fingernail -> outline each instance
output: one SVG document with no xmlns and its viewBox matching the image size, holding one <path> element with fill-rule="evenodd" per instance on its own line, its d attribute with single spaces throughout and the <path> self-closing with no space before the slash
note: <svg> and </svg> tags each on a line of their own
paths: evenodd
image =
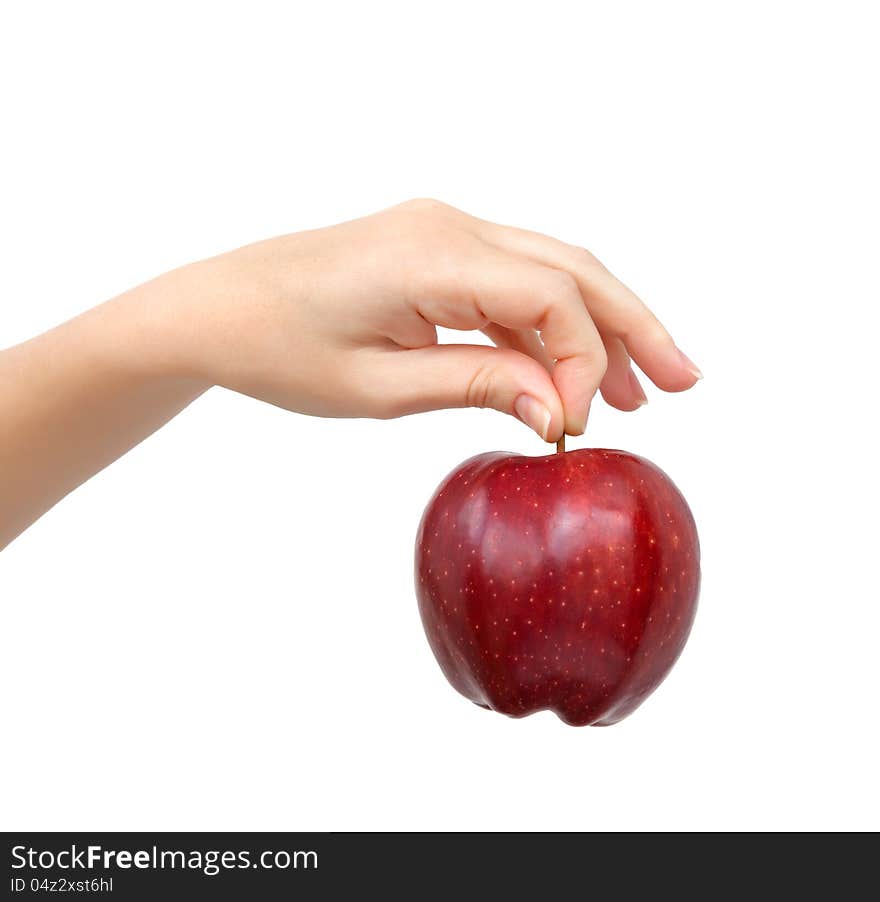
<svg viewBox="0 0 880 902">
<path fill-rule="evenodd" d="M 628 375 L 629 384 L 634 397 L 637 401 L 639 407 L 646 405 L 648 400 L 640 383 L 634 372 L 630 368 Z"/>
<path fill-rule="evenodd" d="M 526 394 L 521 394 L 515 399 L 514 406 L 515 413 L 522 421 L 531 428 L 546 442 L 547 436 L 552 417 L 548 408 L 538 400 Z"/>
<path fill-rule="evenodd" d="M 698 381 L 704 378 L 702 373 L 696 365 L 678 348 L 678 352 L 682 361 L 685 366 Z"/>
</svg>

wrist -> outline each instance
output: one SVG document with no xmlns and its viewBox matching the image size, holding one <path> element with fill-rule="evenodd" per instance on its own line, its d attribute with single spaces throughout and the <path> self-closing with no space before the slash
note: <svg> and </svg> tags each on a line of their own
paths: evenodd
<svg viewBox="0 0 880 902">
<path fill-rule="evenodd" d="M 97 340 L 97 352 L 110 370 L 156 380 L 188 380 L 202 385 L 202 391 L 214 384 L 201 365 L 200 341 L 204 342 L 204 329 L 200 327 L 198 311 L 193 301 L 198 299 L 198 275 L 188 266 L 167 273 L 136 287 L 88 312 L 84 317 L 92 320 Z"/>
</svg>

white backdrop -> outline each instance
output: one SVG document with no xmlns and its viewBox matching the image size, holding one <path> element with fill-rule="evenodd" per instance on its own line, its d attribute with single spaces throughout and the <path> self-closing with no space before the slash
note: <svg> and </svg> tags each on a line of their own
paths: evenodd
<svg viewBox="0 0 880 902">
<path fill-rule="evenodd" d="M 526 427 L 491 411 L 449 411 L 389 422 L 309 420 L 218 389 L 78 491 L 0 554 L 1 826 L 6 829 L 531 829 L 878 828 L 878 658 L 876 352 L 878 317 L 878 63 L 869 3 L 374 3 L 31 3 L 5 7 L 0 20 L 3 138 L 0 151 L 0 347 L 18 342 L 161 271 L 262 237 L 351 218 L 416 195 L 433 195 L 485 218 L 523 225 L 587 246 L 644 297 L 707 376 L 692 393 L 672 397 L 649 388 L 650 406 L 632 415 L 596 405 L 586 443 L 632 450 L 663 466 L 689 498 L 700 530 L 705 562 L 701 606 L 689 646 L 669 679 L 633 717 L 609 729 L 570 729 L 548 712 L 519 722 L 477 709 L 448 688 L 423 638 L 412 587 L 412 542 L 421 510 L 439 480 L 460 460 L 487 449 L 545 453 Z"/>
</svg>

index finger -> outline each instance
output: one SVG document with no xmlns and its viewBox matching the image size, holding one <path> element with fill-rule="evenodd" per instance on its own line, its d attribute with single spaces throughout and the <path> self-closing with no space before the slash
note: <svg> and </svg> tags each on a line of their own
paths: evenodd
<svg viewBox="0 0 880 902">
<path fill-rule="evenodd" d="M 479 221 L 481 231 L 486 239 L 503 249 L 568 272 L 574 277 L 584 301 L 600 333 L 620 339 L 633 359 L 657 386 L 666 391 L 681 391 L 693 386 L 703 375 L 676 346 L 670 334 L 639 297 L 617 278 L 589 251 L 535 232 Z"/>
<path fill-rule="evenodd" d="M 583 434 L 590 403 L 605 373 L 607 360 L 602 340 L 584 304 L 573 276 L 566 272 L 489 249 L 478 256 L 459 259 L 436 272 L 430 280 L 425 296 L 417 301 L 418 312 L 431 323 L 455 329 L 483 329 L 491 323 L 515 330 L 534 329 L 540 333 L 548 355 L 555 361 L 552 377 L 565 408 L 565 431 L 573 435 Z"/>
</svg>

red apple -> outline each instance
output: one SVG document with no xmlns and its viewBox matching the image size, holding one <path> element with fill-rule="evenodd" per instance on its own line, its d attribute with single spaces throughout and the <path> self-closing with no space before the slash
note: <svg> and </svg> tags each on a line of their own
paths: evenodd
<svg viewBox="0 0 880 902">
<path fill-rule="evenodd" d="M 535 458 L 500 452 L 479 455 L 463 463 L 445 479 L 426 508 L 417 535 L 415 573 L 420 612 L 431 648 L 451 685 L 476 704 L 517 718 L 548 708 L 570 725 L 610 725 L 630 714 L 662 682 L 683 649 L 695 615 L 700 578 L 698 538 L 691 510 L 674 484 L 659 468 L 643 458 L 617 450 L 585 449 Z"/>
</svg>

